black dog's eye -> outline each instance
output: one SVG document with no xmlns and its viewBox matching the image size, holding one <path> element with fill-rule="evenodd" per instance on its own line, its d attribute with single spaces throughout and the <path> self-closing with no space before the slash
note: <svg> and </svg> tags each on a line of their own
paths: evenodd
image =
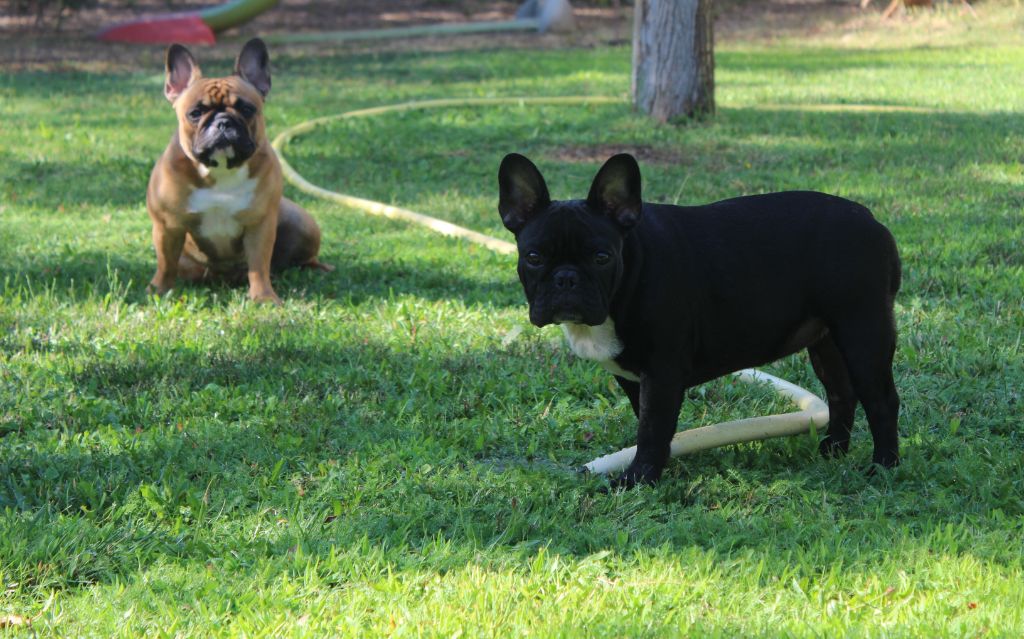
<svg viewBox="0 0 1024 639">
<path fill-rule="evenodd" d="M 531 251 L 526 255 L 525 259 L 526 263 L 530 266 L 535 267 L 539 266 L 543 264 L 543 259 L 539 253 L 535 251 Z"/>
<path fill-rule="evenodd" d="M 204 110 L 201 105 L 196 105 L 193 109 L 189 111 L 187 115 L 190 120 L 194 122 L 198 121 L 202 117 Z"/>
<path fill-rule="evenodd" d="M 594 257 L 594 263 L 599 266 L 602 266 L 608 264 L 611 258 L 609 253 L 602 251 L 598 251 Z"/>
</svg>

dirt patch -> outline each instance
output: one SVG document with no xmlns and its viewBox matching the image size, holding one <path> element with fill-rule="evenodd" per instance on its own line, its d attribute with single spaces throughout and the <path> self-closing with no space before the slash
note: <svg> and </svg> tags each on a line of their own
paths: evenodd
<svg viewBox="0 0 1024 639">
<path fill-rule="evenodd" d="M 643 145 L 622 146 L 618 145 L 603 144 L 579 146 L 573 145 L 560 147 L 546 152 L 548 156 L 561 162 L 574 163 L 601 164 L 613 155 L 620 153 L 631 153 L 641 164 L 669 165 L 690 164 L 686 156 L 674 149 L 659 148 Z"/>
<path fill-rule="evenodd" d="M 837 2 L 833 0 L 770 0 L 766 2 L 755 2 L 747 0 L 737 0 L 720 7 L 715 22 L 716 37 L 740 41 L 762 42 L 801 35 L 813 36 L 859 28 L 866 20 L 877 21 L 878 12 L 873 8 L 861 10 L 858 2 Z M 888 5 L 888 0 L 880 3 Z"/>
<path fill-rule="evenodd" d="M 211 5 L 209 0 L 97 0 L 94 5 L 62 19 L 59 33 L 55 31 L 56 17 L 51 13 L 38 25 L 33 15 L 13 15 L 13 0 L 0 0 L 0 69 L 9 71 L 29 69 L 50 70 L 114 71 L 154 70 L 162 65 L 164 45 L 130 45 L 103 43 L 93 37 L 100 28 L 142 16 L 193 10 Z M 399 27 L 426 24 L 511 19 L 519 1 L 451 0 L 280 0 L 277 7 L 248 23 L 219 35 L 221 43 L 202 52 L 203 59 L 218 60 L 234 57 L 240 39 L 259 35 Z M 506 48 L 544 49 L 628 44 L 631 40 L 632 6 L 614 6 L 622 3 L 572 0 L 579 28 L 574 33 L 541 35 L 529 32 L 498 33 L 452 37 L 431 37 L 338 44 L 287 45 L 288 52 L 298 55 L 331 55 L 340 52 L 415 51 L 443 51 Z M 716 41 L 736 40 L 753 41 L 850 29 L 877 18 L 877 10 L 861 11 L 854 2 L 840 3 L 830 0 L 722 0 L 716 3 Z"/>
<path fill-rule="evenodd" d="M 209 1 L 117 0 L 98 0 L 93 6 L 64 18 L 57 32 L 55 15 L 50 14 L 38 25 L 33 15 L 12 15 L 9 0 L 0 1 L 0 70 L 60 70 L 115 71 L 148 70 L 161 67 L 165 45 L 131 45 L 100 42 L 94 35 L 104 27 L 144 16 L 195 10 L 211 5 Z M 511 19 L 520 3 L 507 1 L 487 2 L 480 0 L 281 0 L 276 8 L 239 27 L 218 34 L 219 45 L 203 49 L 203 59 L 229 59 L 237 53 L 238 41 L 252 36 L 402 27 L 429 24 L 503 20 Z M 568 34 L 537 34 L 530 31 L 356 42 L 339 44 L 287 45 L 289 51 L 299 55 L 413 50 L 444 51 L 502 47 L 556 48 L 593 46 L 627 41 L 631 34 L 628 19 L 631 9 L 590 6 L 578 1 L 573 5 L 580 29 Z"/>
<path fill-rule="evenodd" d="M 517 8 L 514 2 L 488 2 L 469 0 L 458 2 L 438 0 L 281 0 L 277 7 L 256 18 L 245 26 L 261 32 L 301 32 L 369 28 L 440 22 L 501 19 L 509 16 Z M 66 35 L 87 34 L 114 23 L 146 16 L 199 10 L 218 3 L 207 0 L 98 0 L 82 10 L 68 14 L 60 21 L 59 30 Z M 32 13 L 17 15 L 12 11 L 12 0 L 0 0 L 5 10 L 0 16 L 0 31 L 45 33 L 57 29 L 58 19 L 54 10 L 43 13 L 40 23 Z"/>
</svg>

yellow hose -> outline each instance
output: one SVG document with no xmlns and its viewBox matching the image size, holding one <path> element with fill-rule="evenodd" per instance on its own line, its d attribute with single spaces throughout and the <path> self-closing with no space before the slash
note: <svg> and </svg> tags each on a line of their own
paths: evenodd
<svg viewBox="0 0 1024 639">
<path fill-rule="evenodd" d="M 733 374 L 741 381 L 751 383 L 768 383 L 782 396 L 794 402 L 801 411 L 736 420 L 678 432 L 673 438 L 670 445 L 670 456 L 675 457 L 727 445 L 806 433 L 812 428 L 822 428 L 829 420 L 828 404 L 812 393 L 787 381 L 755 369 L 745 369 Z M 635 446 L 592 460 L 584 466 L 587 471 L 597 473 L 606 473 L 624 470 L 635 457 L 636 450 Z"/>
<path fill-rule="evenodd" d="M 414 101 L 357 110 L 313 119 L 294 126 L 279 134 L 272 143 L 277 152 L 286 180 L 305 193 L 374 215 L 411 222 L 447 236 L 463 239 L 486 247 L 501 254 L 515 254 L 516 244 L 474 231 L 424 214 L 382 203 L 324 189 L 310 183 L 291 167 L 284 156 L 284 149 L 293 138 L 328 123 L 340 120 L 404 111 L 444 108 L 508 105 L 570 105 L 593 104 L 625 104 L 624 99 L 602 96 L 572 96 L 565 97 L 460 98 Z"/>
</svg>

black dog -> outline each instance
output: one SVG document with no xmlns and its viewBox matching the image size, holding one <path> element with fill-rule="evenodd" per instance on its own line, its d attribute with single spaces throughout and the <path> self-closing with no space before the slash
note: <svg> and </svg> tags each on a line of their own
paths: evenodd
<svg viewBox="0 0 1024 639">
<path fill-rule="evenodd" d="M 508 154 L 499 169 L 500 212 L 503 223 L 516 237 L 519 255 L 518 271 L 530 308 L 530 321 L 537 326 L 560 323 L 574 353 L 610 369 L 627 395 L 639 420 L 636 458 L 615 483 L 625 487 L 657 481 L 666 463 L 686 389 L 739 369 L 761 365 L 806 348 L 829 401 L 830 423 L 819 450 L 827 457 L 847 453 L 857 400 L 865 408 L 874 444 L 873 463 L 888 468 L 899 464 L 897 423 L 899 400 L 891 372 L 895 341 L 893 306 L 902 270 L 893 236 L 864 206 L 841 198 L 814 192 L 788 192 L 742 197 L 694 207 L 642 203 L 640 170 L 633 156 L 621 153 L 608 160 L 595 177 L 586 200 L 551 201 L 543 177 L 533 163 L 522 155 Z"/>
</svg>

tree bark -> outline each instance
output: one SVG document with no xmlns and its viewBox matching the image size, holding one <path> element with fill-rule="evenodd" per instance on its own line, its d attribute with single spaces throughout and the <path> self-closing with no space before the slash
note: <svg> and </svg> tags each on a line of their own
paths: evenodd
<svg viewBox="0 0 1024 639">
<path fill-rule="evenodd" d="M 711 0 L 636 0 L 634 22 L 632 92 L 635 107 L 661 122 L 673 121 L 684 116 L 697 117 L 714 113 L 714 66 Z"/>
</svg>

